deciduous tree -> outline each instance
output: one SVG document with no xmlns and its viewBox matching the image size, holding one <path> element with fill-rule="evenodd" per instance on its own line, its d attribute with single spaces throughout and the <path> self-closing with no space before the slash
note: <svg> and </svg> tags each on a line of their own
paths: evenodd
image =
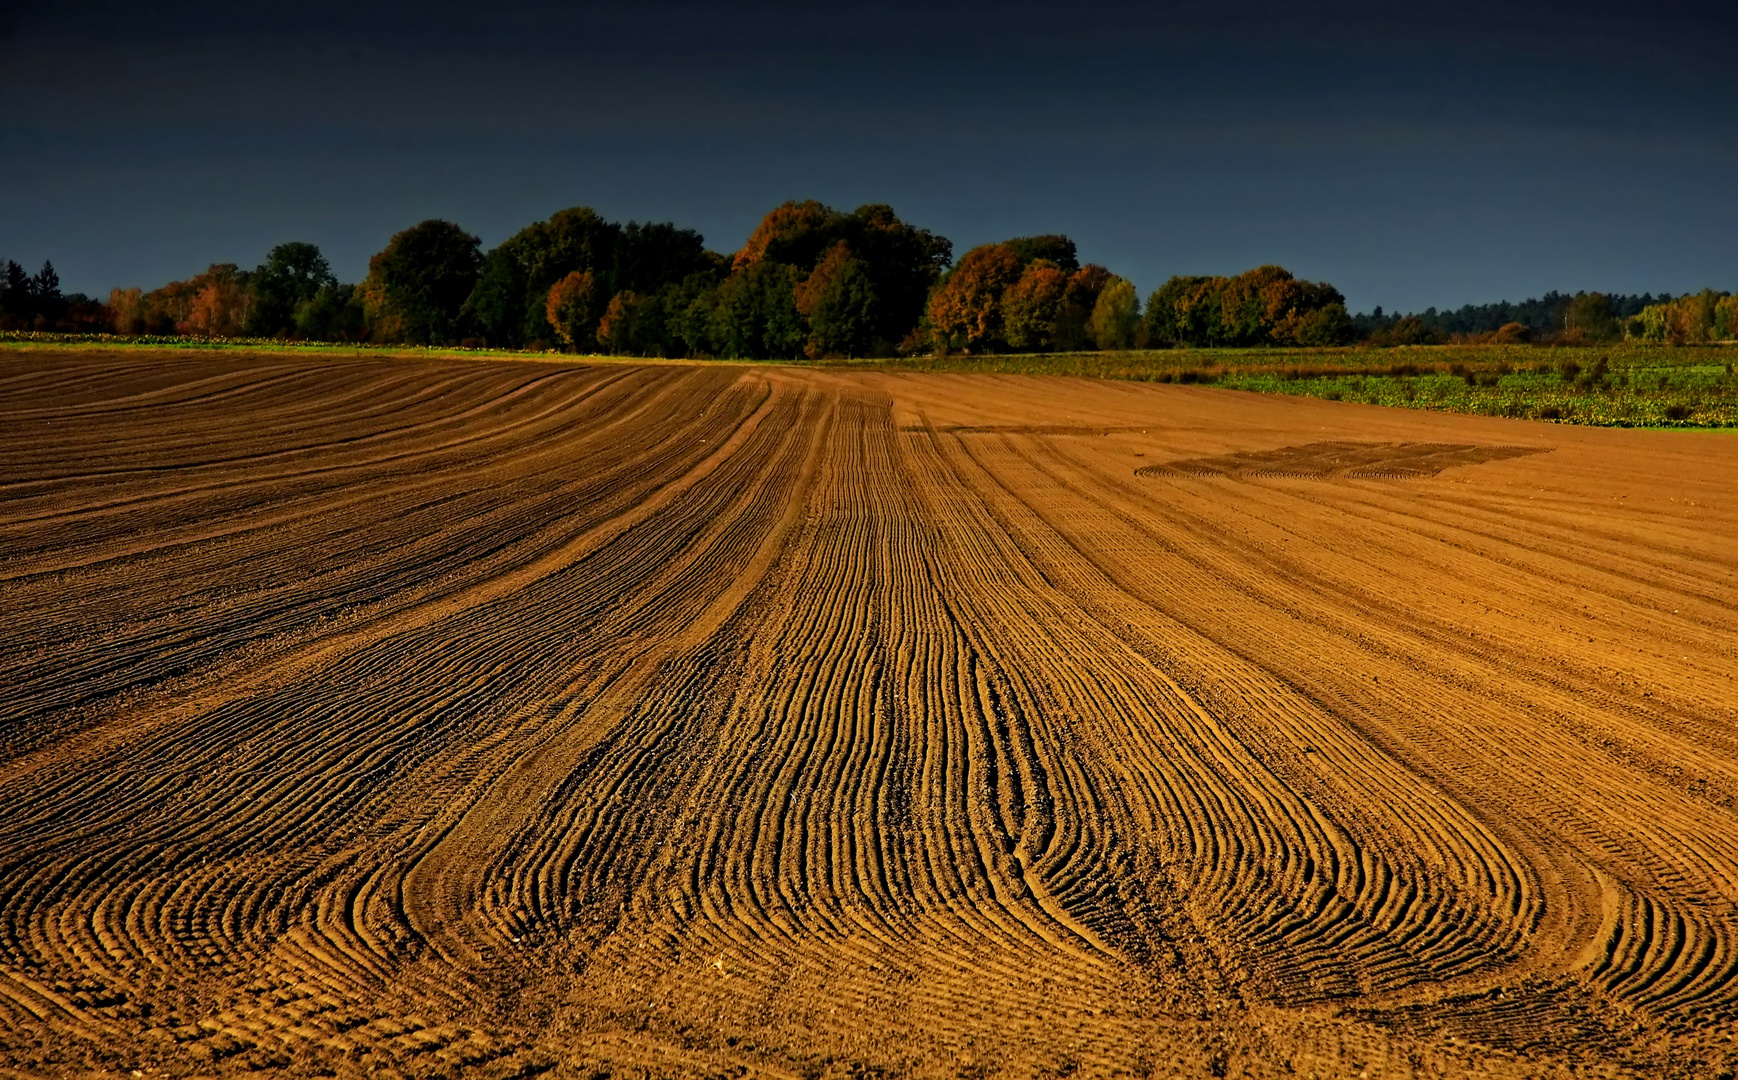
<svg viewBox="0 0 1738 1080">
<path fill-rule="evenodd" d="M 146 306 L 142 290 L 137 287 L 124 289 L 118 288 L 111 290 L 108 303 L 112 314 L 114 332 L 122 335 L 135 336 L 146 332 Z"/>
<path fill-rule="evenodd" d="M 1022 266 L 1016 252 L 1006 244 L 982 245 L 969 251 L 940 283 L 929 302 L 928 315 L 940 348 L 962 348 L 976 352 L 992 348 L 1002 340 L 1002 299 L 1004 292 L 1021 277 Z"/>
<path fill-rule="evenodd" d="M 296 333 L 307 340 L 335 342 L 363 340 L 367 334 L 366 315 L 362 301 L 353 285 L 327 284 L 296 305 L 292 318 Z"/>
<path fill-rule="evenodd" d="M 786 202 L 766 215 L 733 260 L 733 273 L 765 261 L 787 264 L 805 272 L 813 268 L 824 254 L 841 236 L 841 214 L 817 201 Z"/>
<path fill-rule="evenodd" d="M 1629 336 L 1640 340 L 1659 341 L 1676 344 L 1695 344 L 1717 339 L 1721 334 L 1721 315 L 1734 309 L 1721 307 L 1727 295 L 1708 289 L 1696 294 L 1689 294 L 1663 303 L 1648 306 L 1629 322 L 1626 331 Z M 1730 331 L 1731 314 L 1725 314 L 1727 331 Z"/>
<path fill-rule="evenodd" d="M 311 243 L 291 242 L 275 246 L 250 278 L 253 301 L 246 332 L 255 336 L 268 336 L 297 329 L 296 312 L 299 305 L 311 300 L 322 288 L 335 287 L 337 282 L 319 248 Z"/>
<path fill-rule="evenodd" d="M 600 346 L 612 355 L 640 355 L 641 334 L 640 319 L 645 303 L 638 294 L 628 291 L 618 293 L 611 298 L 599 323 L 596 336 Z"/>
<path fill-rule="evenodd" d="M 869 203 L 854 210 L 842 223 L 843 236 L 870 284 L 875 300 L 874 324 L 867 334 L 878 348 L 900 341 L 916 327 L 923 315 L 929 293 L 951 261 L 952 243 L 947 239 L 901 221 L 889 205 Z"/>
<path fill-rule="evenodd" d="M 1122 350 L 1134 347 L 1139 314 L 1139 300 L 1134 285 L 1126 279 L 1113 276 L 1099 292 L 1088 322 L 1088 331 L 1096 347 L 1102 350 Z"/>
<path fill-rule="evenodd" d="M 606 297 L 612 293 L 619 226 L 604 219 L 587 206 L 561 210 L 545 221 L 529 225 L 490 251 L 482 261 L 475 288 L 463 305 L 464 324 L 495 346 L 514 348 L 536 341 L 550 341 L 559 336 L 546 317 L 548 292 L 555 282 L 576 271 L 589 271 L 602 282 Z"/>
<path fill-rule="evenodd" d="M 802 276 L 795 266 L 763 259 L 733 273 L 719 288 L 713 317 L 712 338 L 720 356 L 747 358 L 791 358 L 801 354 L 807 342 L 808 328 L 794 301 L 794 290 Z"/>
<path fill-rule="evenodd" d="M 676 354 L 696 357 L 717 355 L 722 351 L 715 336 L 720 288 L 718 279 L 710 272 L 690 276 L 681 282 L 665 287 L 660 298 L 664 319 L 664 333 L 667 347 Z"/>
<path fill-rule="evenodd" d="M 867 355 L 877 343 L 876 335 L 880 312 L 876 290 L 865 262 L 854 257 L 848 244 L 841 240 L 834 245 L 811 273 L 795 287 L 793 296 L 797 311 L 808 320 L 810 332 L 804 351 L 811 358 Z"/>
<path fill-rule="evenodd" d="M 606 311 L 605 286 L 593 272 L 576 270 L 562 277 L 549 288 L 545 297 L 545 318 L 548 324 L 565 344 L 579 351 L 591 351 L 597 347 L 600 320 Z"/>
<path fill-rule="evenodd" d="M 432 218 L 395 235 L 384 249 L 370 260 L 370 273 L 361 287 L 372 326 L 383 339 L 437 345 L 455 339 L 459 328 L 459 317 L 478 280 L 481 259 L 478 238 L 448 221 Z"/>
<path fill-rule="evenodd" d="M 850 288 L 834 292 L 820 318 L 829 325 L 821 334 L 827 343 L 810 342 L 811 349 L 855 355 L 869 349 L 891 351 L 892 344 L 907 336 L 922 318 L 927 297 L 951 259 L 952 245 L 947 239 L 903 222 L 886 204 L 867 204 L 846 215 L 813 200 L 783 204 L 765 217 L 733 261 L 736 272 L 763 262 L 784 263 L 805 274 L 812 272 L 841 242 L 848 247 L 855 264 L 846 276 Z M 846 291 L 856 298 L 852 305 L 841 306 Z M 821 280 L 832 281 L 838 268 L 833 268 Z M 865 329 L 855 326 L 865 317 L 871 321 Z"/>
<path fill-rule="evenodd" d="M 1047 234 L 1035 236 L 1015 238 L 1004 242 L 1023 266 L 1040 259 L 1047 260 L 1067 273 L 1071 273 L 1080 268 L 1075 242 L 1065 235 L 1055 234 Z"/>
<path fill-rule="evenodd" d="M 1046 259 L 1038 259 L 1026 266 L 1019 277 L 1004 293 L 1001 302 L 1002 338 L 1013 349 L 1025 351 L 1041 351 L 1053 348 L 1069 277 L 1060 267 Z"/>
<path fill-rule="evenodd" d="M 242 336 L 246 331 L 254 300 L 242 272 L 232 264 L 224 264 L 208 272 L 209 279 L 194 297 L 185 321 L 177 328 L 181 333 L 204 337 L 221 338 Z"/>
<path fill-rule="evenodd" d="M 1342 344 L 1355 334 L 1340 294 L 1329 285 L 1298 280 L 1281 267 L 1268 265 L 1231 277 L 1174 277 L 1149 297 L 1140 335 L 1151 345 L 1240 346 L 1271 344 Z"/>
<path fill-rule="evenodd" d="M 647 298 L 668 285 L 681 282 L 694 273 L 722 274 L 724 258 L 705 249 L 702 235 L 694 230 L 679 228 L 672 223 L 630 222 L 622 227 L 615 243 L 612 280 L 608 283 L 615 292 L 633 292 Z"/>
<path fill-rule="evenodd" d="M 1600 292 L 1578 293 L 1565 306 L 1563 318 L 1563 331 L 1566 336 L 1576 339 L 1592 341 L 1607 341 L 1619 338 L 1622 332 L 1609 298 Z"/>
<path fill-rule="evenodd" d="M 1069 275 L 1062 305 L 1057 317 L 1053 347 L 1065 351 L 1088 349 L 1095 347 L 1088 325 L 1100 293 L 1113 276 L 1105 267 L 1095 264 L 1087 264 Z"/>
</svg>

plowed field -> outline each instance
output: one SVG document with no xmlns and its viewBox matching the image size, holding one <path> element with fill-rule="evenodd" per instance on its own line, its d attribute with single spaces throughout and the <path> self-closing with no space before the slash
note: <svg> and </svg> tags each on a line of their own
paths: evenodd
<svg viewBox="0 0 1738 1080">
<path fill-rule="evenodd" d="M 574 365 L 119 353 L 10 355 L 0 362 L 0 1073 L 547 1075 L 556 1076 L 1731 1076 L 1738 1054 L 1738 437 L 1584 429 L 1179 386 L 699 365 Z"/>
</svg>

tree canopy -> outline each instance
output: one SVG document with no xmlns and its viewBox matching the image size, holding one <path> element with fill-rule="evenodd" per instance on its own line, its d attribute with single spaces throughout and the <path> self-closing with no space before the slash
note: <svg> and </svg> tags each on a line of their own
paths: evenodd
<svg viewBox="0 0 1738 1080">
<path fill-rule="evenodd" d="M 1115 277 L 1101 265 L 1079 266 L 1073 241 L 1062 235 L 1020 238 L 971 249 L 933 291 L 928 307 L 929 326 L 936 348 L 978 352 L 1005 349 L 1020 351 L 1074 350 L 1095 347 L 1089 324 L 1102 291 Z"/>
<path fill-rule="evenodd" d="M 289 242 L 274 247 L 265 260 L 252 274 L 248 284 L 253 294 L 251 309 L 248 315 L 247 332 L 255 336 L 270 336 L 295 329 L 298 307 L 314 299 L 321 290 L 338 284 L 318 246 L 303 242 Z"/>
<path fill-rule="evenodd" d="M 1329 285 L 1299 280 L 1281 267 L 1268 265 L 1231 277 L 1173 277 L 1149 296 L 1142 326 L 1144 339 L 1156 345 L 1222 346 L 1289 345 L 1333 345 L 1350 343 L 1356 335 L 1340 293 Z"/>
<path fill-rule="evenodd" d="M 384 250 L 371 258 L 369 275 L 360 287 L 371 323 L 380 329 L 382 339 L 420 344 L 443 344 L 457 337 L 460 314 L 477 283 L 481 259 L 478 238 L 448 221 L 432 218 L 395 235 Z"/>
<path fill-rule="evenodd" d="M 527 226 L 490 251 L 480 266 L 475 289 L 464 302 L 464 322 L 467 329 L 496 347 L 516 348 L 535 342 L 550 344 L 559 336 L 547 317 L 549 289 L 558 281 L 575 272 L 588 272 L 603 279 L 606 290 L 613 272 L 620 228 L 583 205 L 559 211 L 547 220 Z"/>
<path fill-rule="evenodd" d="M 46 261 L 34 276 L 15 261 L 7 260 L 0 286 L 0 328 L 19 330 L 53 329 L 62 322 L 73 305 L 72 299 L 62 295 L 58 274 L 50 261 Z"/>
</svg>

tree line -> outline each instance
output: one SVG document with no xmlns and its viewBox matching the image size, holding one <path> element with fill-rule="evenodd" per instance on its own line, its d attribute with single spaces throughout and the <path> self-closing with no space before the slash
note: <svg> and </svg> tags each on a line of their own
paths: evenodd
<svg viewBox="0 0 1738 1080">
<path fill-rule="evenodd" d="M 113 322 L 106 306 L 83 294 L 62 294 L 58 275 L 51 262 L 45 261 L 38 272 L 31 274 L 16 261 L 6 260 L 0 282 L 0 330 L 93 333 L 110 332 Z"/>
<path fill-rule="evenodd" d="M 700 233 L 669 223 L 611 222 L 585 206 L 562 210 L 484 251 L 479 238 L 447 220 L 429 219 L 393 236 L 358 284 L 340 283 L 317 246 L 300 242 L 278 245 L 251 271 L 228 263 L 154 290 L 114 289 L 106 304 L 81 295 L 62 296 L 52 264 L 33 275 L 12 261 L 0 286 L 0 329 L 226 338 L 261 338 L 728 358 L 842 358 L 935 352 L 1022 352 L 1144 348 L 1432 344 L 1451 341 L 1612 340 L 1704 341 L 1738 337 L 1738 302 L 1720 292 L 1687 297 L 1549 293 L 1535 300 L 1402 315 L 1348 313 L 1343 296 L 1329 284 L 1300 280 L 1279 266 L 1262 266 L 1235 276 L 1175 276 L 1141 300 L 1133 283 L 1096 264 L 1081 264 L 1075 243 L 1063 235 L 1027 236 L 975 247 L 955 261 L 950 240 L 901 220 L 890 206 L 872 203 L 846 213 L 812 200 L 787 202 L 766 215 L 740 250 L 729 256 L 707 249 Z"/>
<path fill-rule="evenodd" d="M 1554 291 L 1519 303 L 1502 302 L 1440 311 L 1433 307 L 1419 314 L 1385 314 L 1381 308 L 1352 318 L 1359 339 L 1382 345 L 1547 341 L 1596 343 L 1622 340 L 1689 343 L 1738 339 L 1738 301 L 1721 292 L 1705 290 L 1675 298 L 1671 293 L 1609 294 L 1582 291 L 1571 295 Z"/>
</svg>

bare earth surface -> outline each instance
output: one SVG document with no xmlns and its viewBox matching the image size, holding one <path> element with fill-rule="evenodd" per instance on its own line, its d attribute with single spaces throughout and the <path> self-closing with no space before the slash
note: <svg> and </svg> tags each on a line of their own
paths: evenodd
<svg viewBox="0 0 1738 1080">
<path fill-rule="evenodd" d="M 1738 1053 L 1738 436 L 1583 429 L 1183 387 L 995 376 L 917 376 L 698 365 L 598 366 L 115 353 L 6 355 L 0 368 L 0 1075 L 143 1074 L 686 1076 L 1731 1076 Z"/>
</svg>

